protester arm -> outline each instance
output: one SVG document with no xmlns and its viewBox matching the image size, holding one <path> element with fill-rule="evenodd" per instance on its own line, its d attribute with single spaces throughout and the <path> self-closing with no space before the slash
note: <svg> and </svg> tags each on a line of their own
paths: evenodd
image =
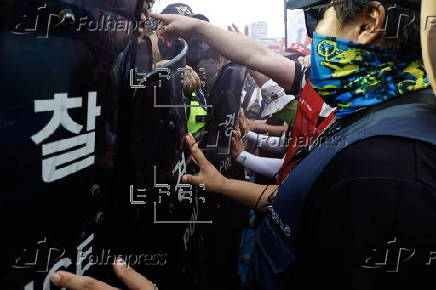
<svg viewBox="0 0 436 290">
<path fill-rule="evenodd" d="M 246 151 L 243 151 L 236 160 L 239 163 L 247 169 L 253 172 L 270 178 L 274 177 L 283 165 L 283 159 L 272 158 L 262 157 L 256 156 Z"/>
<path fill-rule="evenodd" d="M 233 199 L 251 208 L 256 208 L 254 207 L 262 208 L 267 202 L 268 197 L 274 194 L 278 189 L 278 185 L 267 186 L 236 180 L 226 178 L 206 159 L 204 155 L 198 147 L 193 137 L 190 133 L 186 138 L 186 143 L 191 149 L 193 162 L 197 164 L 200 169 L 198 176 L 188 175 L 183 175 L 182 182 L 186 184 L 200 185 L 204 185 L 206 189 L 210 192 L 222 195 Z"/>
<path fill-rule="evenodd" d="M 291 90 L 293 84 L 295 71 L 295 63 L 287 58 L 273 52 L 257 41 L 239 33 L 227 31 L 211 24 L 207 22 L 179 15 L 168 15 L 152 14 L 151 16 L 163 21 L 163 25 L 158 31 L 159 37 L 163 38 L 168 45 L 174 37 L 178 36 L 187 37 L 194 34 L 207 44 L 225 57 L 236 63 L 246 66 L 250 69 L 260 72 L 276 81 L 282 87 L 286 90 Z"/>
<path fill-rule="evenodd" d="M 271 136 L 277 136 L 275 137 L 281 136 L 289 129 L 288 125 L 276 126 L 267 124 L 263 122 L 257 122 L 255 121 L 253 125 L 252 123 L 252 130 L 257 132 L 264 133 L 265 133 Z"/>
<path fill-rule="evenodd" d="M 248 140 L 249 142 L 256 143 L 256 146 L 260 148 L 270 152 L 283 153 L 285 152 L 285 145 L 286 137 L 284 133 L 281 137 L 276 137 L 267 135 L 259 134 L 252 132 L 248 132 L 245 136 L 244 138 Z"/>
<path fill-rule="evenodd" d="M 271 136 L 281 137 L 285 132 L 286 133 L 289 127 L 287 124 L 281 126 L 277 126 L 269 125 L 264 122 L 257 121 L 253 121 L 246 118 L 243 109 L 241 109 L 239 115 L 239 121 L 238 119 L 240 130 L 241 128 L 241 133 L 244 135 L 250 131 L 258 132 L 262 133 L 266 133 Z"/>
<path fill-rule="evenodd" d="M 250 70 L 250 75 L 252 76 L 255 81 L 256 84 L 260 89 L 270 78 L 261 73 L 260 73 L 256 71 Z"/>
<path fill-rule="evenodd" d="M 231 60 L 263 74 L 271 78 L 286 90 L 291 90 L 294 79 L 295 66 L 294 62 L 280 55 L 273 52 L 264 46 L 259 42 L 253 39 L 238 33 L 226 31 L 209 23 L 204 22 L 197 25 L 196 31 L 203 41 L 218 51 L 222 55 Z"/>
</svg>

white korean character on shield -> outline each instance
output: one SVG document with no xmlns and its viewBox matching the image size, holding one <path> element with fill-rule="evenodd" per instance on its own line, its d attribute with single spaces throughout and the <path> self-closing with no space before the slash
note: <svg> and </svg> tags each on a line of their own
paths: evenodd
<svg viewBox="0 0 436 290">
<path fill-rule="evenodd" d="M 54 100 L 34 100 L 35 112 L 53 112 L 53 116 L 47 125 L 37 133 L 31 137 L 34 143 L 38 145 L 50 136 L 61 126 L 77 136 L 56 141 L 42 145 L 42 155 L 47 156 L 42 162 L 42 179 L 47 183 L 56 181 L 77 172 L 94 164 L 95 158 L 92 154 L 95 150 L 95 121 L 96 117 L 101 115 L 101 107 L 96 105 L 97 101 L 97 92 L 88 92 L 87 133 L 78 135 L 82 130 L 83 126 L 75 122 L 68 114 L 68 109 L 78 108 L 82 107 L 82 97 L 69 98 L 67 93 L 54 94 Z M 82 147 L 69 151 L 66 150 L 79 146 Z M 50 156 L 56 153 L 66 151 L 58 155 Z"/>
</svg>

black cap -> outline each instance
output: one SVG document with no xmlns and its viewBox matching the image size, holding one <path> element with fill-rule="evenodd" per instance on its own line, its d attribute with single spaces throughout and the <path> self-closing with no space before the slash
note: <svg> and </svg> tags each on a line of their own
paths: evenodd
<svg viewBox="0 0 436 290">
<path fill-rule="evenodd" d="M 288 0 L 287 3 L 287 8 L 290 9 L 302 9 L 328 3 L 331 1 L 329 0 Z M 397 3 L 402 6 L 407 8 L 419 10 L 421 4 L 421 0 L 389 0 L 386 2 L 390 2 Z M 344 2 L 351 2 L 354 0 L 347 0 Z"/>
<path fill-rule="evenodd" d="M 161 14 L 177 14 L 187 16 L 192 16 L 193 14 L 191 7 L 189 5 L 182 3 L 175 3 L 169 5 L 164 9 L 162 10 Z"/>
<path fill-rule="evenodd" d="M 209 20 L 205 15 L 201 14 L 195 14 L 191 16 L 193 17 L 191 18 L 194 18 L 202 20 L 207 22 L 211 22 Z"/>
</svg>

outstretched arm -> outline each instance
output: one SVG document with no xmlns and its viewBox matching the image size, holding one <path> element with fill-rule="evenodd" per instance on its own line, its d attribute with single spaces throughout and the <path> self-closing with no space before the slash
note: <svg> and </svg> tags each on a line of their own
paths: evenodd
<svg viewBox="0 0 436 290">
<path fill-rule="evenodd" d="M 239 127 L 241 130 L 242 136 L 246 134 L 250 131 L 261 133 L 265 133 L 271 136 L 281 137 L 284 133 L 286 133 L 289 127 L 288 125 L 276 126 L 265 124 L 267 123 L 253 121 L 246 118 L 244 111 L 241 109 L 239 114 L 239 118 L 238 123 L 239 123 Z"/>
<path fill-rule="evenodd" d="M 250 74 L 253 78 L 255 80 L 256 84 L 259 88 L 263 88 L 262 87 L 270 78 L 268 77 L 263 74 L 256 71 L 250 70 Z"/>
<path fill-rule="evenodd" d="M 255 124 L 253 124 L 253 130 L 251 131 L 263 133 L 267 134 L 271 136 L 281 137 L 284 133 L 286 133 L 289 127 L 288 125 L 276 126 L 267 124 L 263 122 L 261 122 L 251 121 Z"/>
<path fill-rule="evenodd" d="M 264 185 L 260 185 L 243 181 L 235 180 L 226 178 L 206 159 L 204 155 L 198 147 L 193 137 L 190 133 L 186 138 L 187 145 L 191 148 L 193 161 L 200 167 L 200 172 L 198 176 L 188 175 L 184 175 L 182 179 L 182 183 L 198 185 L 204 184 L 208 191 L 229 197 L 251 208 L 262 208 L 267 202 L 268 197 L 274 194 L 278 189 L 278 185 L 272 185 L 268 186 Z M 262 194 L 262 198 L 258 201 Z"/>
<path fill-rule="evenodd" d="M 294 62 L 280 55 L 273 52 L 255 40 L 239 33 L 227 31 L 204 21 L 179 15 L 169 15 L 151 14 L 151 16 L 162 21 L 162 25 L 158 28 L 158 35 L 169 45 L 172 38 L 179 36 L 186 37 L 191 35 L 195 35 L 221 54 L 234 62 L 245 66 L 252 70 L 260 72 L 271 78 L 286 90 L 290 90 L 294 81 L 295 67 Z"/>
</svg>

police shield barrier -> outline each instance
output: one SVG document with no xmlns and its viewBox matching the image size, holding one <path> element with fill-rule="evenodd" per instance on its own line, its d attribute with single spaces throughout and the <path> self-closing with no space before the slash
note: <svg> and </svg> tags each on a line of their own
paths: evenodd
<svg viewBox="0 0 436 290">
<path fill-rule="evenodd" d="M 241 107 L 244 111 L 246 113 L 250 104 L 252 100 L 253 94 L 257 86 L 253 78 L 251 77 L 247 77 L 244 83 L 243 93 L 243 97 L 241 105 Z"/>
<path fill-rule="evenodd" d="M 185 148 L 185 136 L 187 132 L 185 109 L 186 100 L 183 94 L 183 75 L 185 71 L 186 41 L 179 39 L 177 54 L 165 65 L 148 73 L 136 73 L 132 70 L 131 74 L 135 79 L 130 80 L 135 91 L 132 99 L 125 102 L 122 115 L 122 126 L 126 129 L 120 137 L 120 151 L 128 156 L 120 161 L 121 184 L 119 189 L 120 194 L 109 204 L 106 227 L 102 232 L 106 248 L 111 249 L 113 255 L 119 255 L 133 268 L 158 284 L 160 289 L 195 289 L 191 259 L 195 245 L 195 233 L 199 208 L 207 201 L 200 190 L 196 190 L 193 186 L 181 184 L 181 178 L 189 169 L 189 148 Z"/>
<path fill-rule="evenodd" d="M 202 89 L 206 96 L 210 96 L 220 73 L 225 60 L 218 52 L 211 48 L 206 44 L 195 37 L 191 37 L 188 41 L 189 48 L 188 53 L 187 60 L 187 64 L 196 70 L 202 82 L 203 87 Z"/>
<path fill-rule="evenodd" d="M 89 274 L 94 265 L 113 262 L 98 261 L 94 258 L 99 255 L 94 246 L 99 226 L 104 222 L 104 198 L 118 194 L 114 158 L 119 129 L 118 120 L 118 100 L 131 98 L 131 91 L 128 85 L 128 74 L 134 63 L 136 26 L 142 7 L 142 1 L 33 1 L 1 1 L 0 59 L 0 85 L 2 92 L 2 103 L 0 107 L 0 153 L 2 161 L 0 167 L 2 190 L 0 201 L 1 238 L 0 289 L 50 289 L 50 276 L 55 270 L 63 269 L 79 274 Z"/>
<path fill-rule="evenodd" d="M 207 209 L 201 212 L 200 218 L 213 220 L 213 224 L 207 227 L 203 227 L 203 254 L 201 258 L 200 281 L 201 289 L 239 289 L 239 280 L 236 276 L 242 229 L 248 218 L 248 210 L 231 200 L 212 194 L 208 195 Z M 206 127 L 207 132 L 204 141 L 200 142 L 200 146 L 207 157 L 223 175 L 229 178 L 244 179 L 244 169 L 231 161 L 231 133 L 238 120 L 238 115 L 241 103 L 241 96 L 244 83 L 247 73 L 247 68 L 231 63 L 222 68 L 208 101 L 212 107 L 208 110 L 208 121 Z"/>
<path fill-rule="evenodd" d="M 199 145 L 210 161 L 216 166 L 219 171 L 225 175 L 231 164 L 231 139 L 232 131 L 238 120 L 238 115 L 241 104 L 241 99 L 242 91 L 247 72 L 247 68 L 242 66 L 230 63 L 223 68 L 217 80 L 210 96 L 209 103 L 212 107 L 208 115 L 207 130 L 207 135 L 204 141 Z"/>
<path fill-rule="evenodd" d="M 135 66 L 136 64 L 136 71 L 140 73 L 139 74 L 143 73 L 147 73 L 151 71 L 153 63 L 154 63 L 152 51 L 152 44 L 150 38 L 146 37 L 145 37 L 138 43 L 136 59 Z"/>
</svg>

